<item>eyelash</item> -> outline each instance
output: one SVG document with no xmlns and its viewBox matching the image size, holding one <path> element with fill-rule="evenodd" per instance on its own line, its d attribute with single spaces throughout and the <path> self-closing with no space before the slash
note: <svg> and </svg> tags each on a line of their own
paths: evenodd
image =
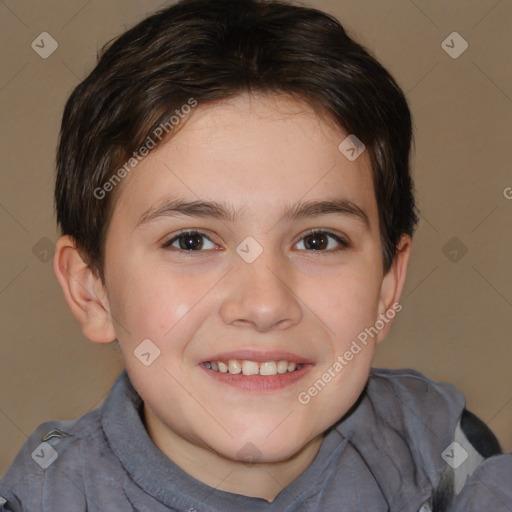
<svg viewBox="0 0 512 512">
<path fill-rule="evenodd" d="M 324 229 L 313 229 L 301 235 L 300 239 L 295 245 L 310 236 L 326 235 L 335 240 L 339 245 L 336 249 L 323 250 L 306 250 L 306 252 L 325 253 L 330 254 L 345 250 L 351 247 L 350 243 L 339 235 L 331 231 Z"/>
<path fill-rule="evenodd" d="M 300 251 L 320 253 L 326 253 L 330 254 L 344 250 L 345 250 L 351 247 L 351 243 L 341 237 L 337 234 L 327 230 L 312 229 L 301 236 L 299 240 L 293 245 L 296 245 L 308 237 L 312 236 L 325 235 L 335 240 L 339 244 L 338 248 L 325 250 L 302 249 Z M 187 231 L 184 231 L 177 234 L 162 244 L 162 248 L 167 249 L 174 250 L 185 253 L 212 251 L 212 249 L 204 250 L 189 250 L 173 247 L 171 246 L 182 237 L 188 237 L 198 235 L 206 239 L 213 244 L 216 245 L 207 235 L 199 231 L 191 230 Z"/>
</svg>

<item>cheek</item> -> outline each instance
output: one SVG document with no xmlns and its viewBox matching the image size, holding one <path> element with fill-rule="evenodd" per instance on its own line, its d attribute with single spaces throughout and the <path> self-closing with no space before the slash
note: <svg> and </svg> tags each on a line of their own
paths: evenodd
<svg viewBox="0 0 512 512">
<path fill-rule="evenodd" d="M 336 344 L 343 344 L 350 341 L 367 327 L 374 324 L 378 317 L 378 308 L 380 293 L 380 280 L 368 268 L 363 272 L 354 272 L 353 267 L 345 270 L 341 269 L 335 273 L 322 279 L 316 286 L 308 286 L 313 291 L 309 301 L 320 317 L 329 328 Z"/>
<path fill-rule="evenodd" d="M 200 291 L 197 282 L 192 287 L 189 278 L 162 271 L 154 271 L 147 272 L 130 272 L 130 278 L 125 280 L 123 285 L 114 288 L 112 314 L 124 327 L 119 334 L 122 339 L 130 338 L 134 343 L 139 339 L 150 338 L 161 343 L 173 333 L 174 329 L 189 312 L 193 309 Z"/>
</svg>

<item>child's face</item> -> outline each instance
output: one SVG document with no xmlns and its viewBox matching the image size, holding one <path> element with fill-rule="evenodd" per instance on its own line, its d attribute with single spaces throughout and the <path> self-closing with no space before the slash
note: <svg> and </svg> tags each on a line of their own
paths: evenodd
<svg viewBox="0 0 512 512">
<path fill-rule="evenodd" d="M 394 301 L 401 283 L 392 272 L 383 275 L 378 216 L 367 151 L 351 163 L 337 147 L 348 135 L 318 119 L 309 107 L 281 97 L 243 97 L 213 106 L 197 106 L 188 122 L 172 139 L 145 158 L 123 182 L 107 236 L 105 272 L 109 305 L 129 376 L 144 401 L 149 431 L 207 448 L 233 460 L 247 457 L 268 462 L 289 458 L 341 417 L 355 402 L 367 380 L 376 342 L 381 340 L 388 325 L 375 338 L 369 337 L 358 353 L 333 369 L 365 328 L 371 327 Z M 304 366 L 299 370 L 271 376 L 222 373 L 209 368 L 207 363 L 231 360 L 256 362 L 271 373 L 287 368 L 283 360 Z M 161 351 L 150 365 L 144 365 L 133 352 L 147 338 Z M 348 201 L 353 211 L 333 206 Z M 307 392 L 320 379 L 319 391 Z M 250 372 L 256 365 L 247 362 L 244 369 Z M 196 233 L 177 237 L 183 231 Z"/>
</svg>

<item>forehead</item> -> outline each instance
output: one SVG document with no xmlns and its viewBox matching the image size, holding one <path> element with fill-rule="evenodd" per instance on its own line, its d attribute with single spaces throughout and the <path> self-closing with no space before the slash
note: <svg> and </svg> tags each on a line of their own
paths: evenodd
<svg viewBox="0 0 512 512">
<path fill-rule="evenodd" d="M 126 221 L 136 222 L 135 217 L 169 197 L 191 200 L 213 200 L 230 205 L 240 216 L 251 215 L 256 207 L 259 215 L 282 211 L 282 206 L 304 201 L 341 198 L 355 203 L 365 210 L 371 220 L 377 216 L 369 158 L 366 150 L 354 161 L 348 160 L 338 147 L 349 134 L 334 124 L 317 115 L 310 105 L 282 96 L 258 95 L 244 95 L 225 101 L 208 105 L 198 105 L 175 134 L 144 158 L 122 183 L 117 195 L 113 218 L 118 217 Z"/>
</svg>

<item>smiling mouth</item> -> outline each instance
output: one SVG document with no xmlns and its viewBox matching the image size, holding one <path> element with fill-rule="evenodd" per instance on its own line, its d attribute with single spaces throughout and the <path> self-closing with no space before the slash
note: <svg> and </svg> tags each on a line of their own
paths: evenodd
<svg viewBox="0 0 512 512">
<path fill-rule="evenodd" d="M 218 373 L 228 373 L 232 375 L 238 375 L 253 376 L 257 375 L 264 376 L 270 376 L 281 375 L 295 372 L 303 368 L 304 364 L 299 364 L 285 360 L 259 362 L 250 360 L 230 359 L 226 361 L 207 361 L 201 364 L 203 367 Z"/>
</svg>

